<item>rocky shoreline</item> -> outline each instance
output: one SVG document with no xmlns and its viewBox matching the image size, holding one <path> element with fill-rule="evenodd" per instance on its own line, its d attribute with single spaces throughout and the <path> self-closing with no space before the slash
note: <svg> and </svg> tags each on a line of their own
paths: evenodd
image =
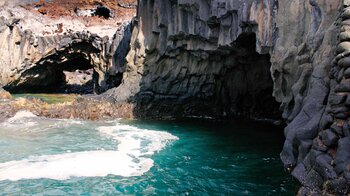
<svg viewBox="0 0 350 196">
<path fill-rule="evenodd" d="M 3 101 L 0 101 L 0 122 L 12 117 L 19 111 L 28 111 L 38 116 L 50 118 L 65 119 L 73 119 L 90 120 L 94 121 L 98 120 L 119 119 L 117 118 L 130 119 L 134 119 L 134 108 L 133 104 L 129 103 L 116 103 L 108 101 L 99 100 L 92 98 L 81 96 L 77 96 L 70 101 L 59 103 L 50 104 L 42 100 L 35 98 L 13 98 L 8 92 L 1 90 L 0 93 L 0 99 Z"/>
<path fill-rule="evenodd" d="M 92 84 L 88 87 L 100 95 L 81 96 L 69 103 L 50 105 L 39 100 L 17 99 L 0 102 L 0 114 L 3 118 L 25 109 L 37 115 L 53 118 L 76 118 L 94 120 L 109 118 L 177 118 L 192 116 L 203 116 L 222 119 L 245 118 L 283 118 L 287 124 L 284 132 L 286 137 L 281 157 L 285 167 L 300 184 L 298 195 L 345 195 L 350 193 L 350 146 L 349 133 L 350 83 L 350 4 L 348 0 L 332 1 L 303 0 L 299 2 L 284 0 L 240 0 L 234 1 L 204 0 L 188 1 L 138 0 L 137 17 L 132 19 L 134 5 L 131 1 L 111 4 L 102 1 L 98 4 L 83 4 L 75 11 L 75 2 L 63 4 L 68 11 L 62 11 L 57 2 L 40 4 L 39 8 L 45 8 L 45 14 L 31 4 L 27 7 L 0 7 L 0 32 L 0 83 L 6 90 L 32 92 L 44 89 L 49 93 L 65 86 L 66 82 Z M 75 75 L 66 78 L 63 73 L 76 71 L 81 74 L 88 70 L 92 70 L 92 82 L 76 80 Z M 118 16 L 100 17 L 94 15 L 100 5 L 111 11 L 120 10 L 122 21 L 118 21 Z M 8 92 L 0 91 L 0 98 L 9 98 Z M 105 25 L 96 25 L 96 21 L 102 21 Z M 77 92 L 84 91 L 78 84 Z M 52 10 L 61 10 L 57 16 Z M 89 25 L 86 19 L 93 19 Z"/>
</svg>

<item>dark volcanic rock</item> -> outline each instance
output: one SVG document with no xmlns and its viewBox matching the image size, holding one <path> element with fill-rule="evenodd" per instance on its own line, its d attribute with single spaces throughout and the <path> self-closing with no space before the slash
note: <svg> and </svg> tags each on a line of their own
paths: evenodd
<svg viewBox="0 0 350 196">
<path fill-rule="evenodd" d="M 350 137 L 346 137 L 339 140 L 338 148 L 337 153 L 335 159 L 335 164 L 336 164 L 335 168 L 338 174 L 346 171 L 350 171 Z"/>
<path fill-rule="evenodd" d="M 348 123 L 344 123 L 343 128 L 343 135 L 346 137 L 350 136 L 350 125 Z"/>
<path fill-rule="evenodd" d="M 324 130 L 326 131 L 322 131 L 320 134 L 321 139 L 323 143 L 327 146 L 333 146 L 337 145 L 338 137 L 337 135 L 330 130 Z"/>
<path fill-rule="evenodd" d="M 335 123 L 331 126 L 331 130 L 335 133 L 339 135 L 342 135 L 343 133 L 343 127 L 339 126 Z M 345 124 L 344 126 L 346 128 L 347 128 Z"/>
<path fill-rule="evenodd" d="M 320 1 L 260 0 L 204 0 L 188 1 L 138 0 L 138 17 L 133 22 L 133 28 L 124 26 L 113 36 L 97 36 L 90 32 L 79 32 L 67 31 L 65 36 L 50 35 L 44 31 L 44 35 L 22 30 L 22 19 L 14 24 L 10 14 L 3 12 L 9 18 L 0 18 L 0 32 L 5 48 L 1 51 L 11 51 L 0 56 L 0 64 L 10 65 L 0 77 L 2 82 L 17 87 L 21 84 L 61 84 L 63 78 L 56 70 L 62 71 L 62 67 L 70 67 L 66 62 L 71 62 L 78 52 L 79 58 L 94 69 L 93 80 L 99 91 L 109 90 L 98 98 L 102 100 L 131 101 L 136 105 L 132 112 L 139 118 L 205 116 L 224 118 L 240 116 L 251 118 L 278 118 L 282 116 L 288 124 L 285 130 L 286 139 L 281 154 L 281 158 L 285 166 L 301 184 L 299 193 L 303 195 L 348 193 L 344 188 L 343 174 L 347 174 L 349 159 L 349 140 L 343 137 L 349 134 L 348 128 L 350 104 L 350 80 L 349 82 L 350 50 L 350 11 L 348 0 L 336 1 Z M 74 108 L 84 109 L 88 105 L 81 103 Z M 69 107 L 63 111 L 76 113 L 76 109 Z M 98 115 L 96 111 L 88 111 Z M 28 85 L 21 88 L 28 89 Z M 96 104 L 91 105 L 98 108 Z"/>
<path fill-rule="evenodd" d="M 331 105 L 338 105 L 345 102 L 347 97 L 347 95 L 346 94 L 342 95 L 332 94 L 329 96 L 329 100 L 328 100 Z"/>
</svg>

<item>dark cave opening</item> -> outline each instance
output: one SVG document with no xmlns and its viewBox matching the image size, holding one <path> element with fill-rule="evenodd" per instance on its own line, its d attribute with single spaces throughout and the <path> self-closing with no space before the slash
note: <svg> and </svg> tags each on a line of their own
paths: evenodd
<svg viewBox="0 0 350 196">
<path fill-rule="evenodd" d="M 82 54 L 73 54 L 69 55 L 69 59 L 65 61 L 56 63 L 54 60 L 49 60 L 43 61 L 44 63 L 38 65 L 24 72 L 18 80 L 7 85 L 3 88 L 12 93 L 16 94 L 21 93 L 37 93 L 58 94 L 62 93 L 69 94 L 89 94 L 94 93 L 95 83 L 96 77 L 93 68 L 94 67 L 86 57 Z"/>
<path fill-rule="evenodd" d="M 98 6 L 95 10 L 94 15 L 97 16 L 102 17 L 106 19 L 110 19 L 108 18 L 112 17 L 112 13 L 111 10 L 106 7 L 102 6 Z"/>
<path fill-rule="evenodd" d="M 229 120 L 239 118 L 258 119 L 281 120 L 280 105 L 273 96 L 273 87 L 274 85 L 270 71 L 271 65 L 269 53 L 258 53 L 256 49 L 256 34 L 253 32 L 243 32 L 231 46 L 222 47 L 216 50 L 204 52 L 202 51 L 190 51 L 181 49 L 176 54 L 176 58 L 169 58 L 165 57 L 151 66 L 146 67 L 146 74 L 141 83 L 144 85 L 140 92 L 136 95 L 137 105 L 135 112 L 138 117 L 145 118 L 149 118 L 153 116 L 157 118 L 164 118 L 164 116 L 170 116 L 176 118 L 208 117 L 216 119 L 225 119 Z"/>
<path fill-rule="evenodd" d="M 245 32 L 240 34 L 233 44 L 233 51 L 229 54 L 231 55 L 224 57 L 230 60 L 222 71 L 220 76 L 217 80 L 216 89 L 216 99 L 223 115 L 229 117 L 234 117 L 241 116 L 251 118 L 281 119 L 280 105 L 273 96 L 273 82 L 270 70 L 271 66 L 270 58 L 270 54 L 261 54 L 256 51 L 256 34 L 252 32 Z"/>
</svg>

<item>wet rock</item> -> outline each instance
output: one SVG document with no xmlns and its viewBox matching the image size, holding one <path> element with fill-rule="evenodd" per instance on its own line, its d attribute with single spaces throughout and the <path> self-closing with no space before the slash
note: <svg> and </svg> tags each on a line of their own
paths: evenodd
<svg viewBox="0 0 350 196">
<path fill-rule="evenodd" d="M 337 135 L 330 130 L 326 130 L 324 131 L 323 131 L 319 134 L 323 143 L 327 146 L 333 146 L 337 145 L 338 139 L 339 139 Z"/>
<path fill-rule="evenodd" d="M 349 123 L 344 123 L 343 128 L 343 135 L 346 137 L 350 136 L 350 127 Z"/>
<path fill-rule="evenodd" d="M 340 92 L 350 92 L 350 83 L 348 82 L 344 84 L 340 84 L 336 86 L 334 91 L 337 93 Z"/>
<path fill-rule="evenodd" d="M 350 68 L 347 68 L 344 72 L 344 76 L 346 79 L 350 78 Z"/>
<path fill-rule="evenodd" d="M 330 130 L 335 133 L 339 135 L 342 135 L 343 133 L 343 129 L 341 128 L 344 128 L 339 126 L 335 123 L 331 126 Z"/>
<path fill-rule="evenodd" d="M 318 151 L 325 152 L 328 150 L 328 147 L 325 145 L 324 144 L 320 138 L 318 137 L 314 139 L 313 142 L 313 147 L 312 145 L 313 149 L 314 149 Z"/>
<path fill-rule="evenodd" d="M 335 106 L 331 108 L 330 112 L 334 114 L 347 112 L 349 110 L 345 107 L 341 106 Z"/>
<path fill-rule="evenodd" d="M 344 178 L 348 181 L 346 182 L 350 183 L 350 171 L 345 171 L 344 174 Z"/>
<path fill-rule="evenodd" d="M 347 68 L 350 66 L 350 57 L 346 57 L 341 59 L 338 61 L 338 66 L 342 67 Z"/>
<path fill-rule="evenodd" d="M 305 183 L 305 182 L 307 171 L 303 163 L 301 163 L 297 165 L 294 169 L 292 173 L 291 173 L 293 177 L 297 179 L 299 182 L 304 183 Z"/>
<path fill-rule="evenodd" d="M 336 195 L 346 195 L 349 191 L 350 188 L 348 183 L 347 183 L 346 179 L 342 178 L 338 178 L 340 179 L 329 180 L 331 181 L 326 182 L 326 188 L 327 192 L 332 193 Z"/>
<path fill-rule="evenodd" d="M 338 72 L 337 81 L 339 84 L 343 78 L 344 74 L 344 68 L 343 68 Z"/>
<path fill-rule="evenodd" d="M 312 146 L 313 142 L 312 140 L 305 140 L 307 141 L 302 141 L 300 145 L 299 146 L 298 153 L 299 151 L 298 158 L 298 162 L 302 162 L 309 152 Z"/>
<path fill-rule="evenodd" d="M 307 171 L 309 171 L 313 168 L 317 157 L 320 155 L 324 154 L 326 152 L 319 151 L 321 150 L 311 149 L 310 151 L 303 161 L 303 163 Z"/>
<path fill-rule="evenodd" d="M 324 115 L 321 120 L 320 123 L 320 129 L 323 130 L 327 129 L 328 128 L 333 124 L 333 120 L 334 120 L 332 116 L 330 115 Z M 339 101 L 337 100 L 332 103 L 336 103 L 335 102 L 339 103 Z"/>
<path fill-rule="evenodd" d="M 349 113 L 347 112 L 342 112 L 334 114 L 334 116 L 336 119 L 340 119 L 345 120 L 349 117 Z"/>
<path fill-rule="evenodd" d="M 315 191 L 320 191 L 322 187 L 323 181 L 322 175 L 321 177 L 318 172 L 317 172 L 313 169 L 311 169 L 307 175 L 303 184 L 304 184 L 312 189 L 317 190 Z"/>
<path fill-rule="evenodd" d="M 334 169 L 331 164 L 333 160 L 328 154 L 324 154 L 317 156 L 315 163 L 314 169 L 325 179 L 333 179 L 337 178 L 337 175 Z"/>
<path fill-rule="evenodd" d="M 345 102 L 347 97 L 347 94 L 340 94 L 342 95 L 336 94 L 331 94 L 328 99 L 329 104 L 333 105 L 337 105 L 341 104 Z"/>
<path fill-rule="evenodd" d="M 338 143 L 338 147 L 337 152 L 335 158 L 335 169 L 337 173 L 341 173 L 345 171 L 349 171 L 350 163 L 350 137 L 345 137 L 347 138 L 343 138 L 339 139 Z"/>
</svg>

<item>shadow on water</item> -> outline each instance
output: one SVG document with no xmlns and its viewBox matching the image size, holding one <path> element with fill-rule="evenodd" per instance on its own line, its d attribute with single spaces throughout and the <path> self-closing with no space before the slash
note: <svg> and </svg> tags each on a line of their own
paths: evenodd
<svg viewBox="0 0 350 196">
<path fill-rule="evenodd" d="M 289 175 L 284 170 L 279 157 L 283 144 L 284 139 L 283 132 L 283 127 L 260 122 L 250 121 L 242 121 L 220 122 L 197 120 L 185 121 L 134 121 L 129 123 L 147 129 L 165 130 L 181 138 L 169 147 L 155 155 L 155 165 L 152 172 L 156 179 L 164 179 L 155 183 L 156 190 L 161 190 L 157 193 L 163 194 L 171 192 L 175 193 L 218 194 L 249 195 L 294 195 L 295 184 Z"/>
</svg>

